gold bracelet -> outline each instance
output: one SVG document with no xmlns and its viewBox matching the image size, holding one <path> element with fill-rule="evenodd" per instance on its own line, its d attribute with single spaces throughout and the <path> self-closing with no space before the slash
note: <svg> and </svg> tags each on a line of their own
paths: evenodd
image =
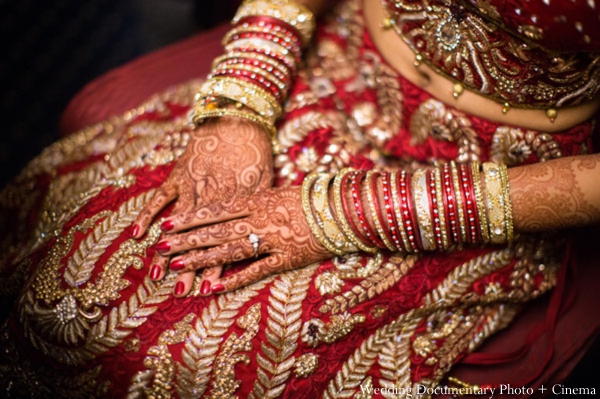
<svg viewBox="0 0 600 399">
<path fill-rule="evenodd" d="M 507 238 L 505 205 L 503 195 L 503 187 L 501 175 L 501 166 L 492 162 L 485 162 L 483 166 L 486 195 L 486 202 L 488 222 L 490 233 L 490 242 L 496 244 L 502 244 L 506 242 Z"/>
<path fill-rule="evenodd" d="M 224 66 L 223 71 L 232 70 L 243 70 L 251 73 L 260 76 L 276 86 L 283 94 L 284 98 L 289 86 L 282 81 L 273 74 L 261 68 L 249 65 L 243 64 L 235 64 L 231 65 Z M 210 72 L 212 73 L 221 72 L 218 68 L 217 70 Z"/>
<path fill-rule="evenodd" d="M 338 226 L 331 213 L 331 209 L 329 199 L 329 184 L 334 174 L 324 173 L 320 173 L 313 187 L 312 194 L 312 206 L 315 212 L 317 223 L 323 232 L 325 236 L 335 249 L 334 253 L 341 255 L 353 252 L 357 252 L 358 248 L 348 241 Z"/>
<path fill-rule="evenodd" d="M 249 82 L 231 77 L 213 77 L 205 82 L 202 86 L 198 94 L 197 101 L 210 96 L 219 97 L 225 97 L 243 104 L 268 120 L 270 124 L 274 125 L 275 121 L 282 113 L 282 108 L 273 95 L 256 85 Z"/>
<path fill-rule="evenodd" d="M 507 167 L 504 163 L 500 168 L 500 173 L 502 184 L 502 189 L 505 215 L 506 231 L 507 243 L 511 243 L 514 239 L 514 228 L 512 207 L 512 203 L 510 195 L 510 186 L 509 184 Z"/>
<path fill-rule="evenodd" d="M 305 46 L 309 43 L 316 26 L 314 15 L 309 9 L 290 0 L 245 0 L 239 8 L 232 22 L 235 24 L 244 18 L 251 16 L 265 16 L 277 19 L 286 23 L 297 29 L 300 34 L 303 45 Z"/>
<path fill-rule="evenodd" d="M 416 211 L 418 228 L 424 250 L 429 251 L 434 251 L 436 248 L 431 217 L 430 206 L 427 193 L 426 174 L 426 169 L 419 169 L 413 174 L 411 183 Z"/>
<path fill-rule="evenodd" d="M 194 125 L 199 126 L 207 119 L 215 117 L 225 117 L 223 116 L 235 117 L 245 119 L 258 124 L 263 127 L 270 137 L 271 141 L 272 151 L 276 154 L 280 153 L 280 145 L 277 138 L 275 127 L 262 117 L 248 112 L 225 108 L 209 109 L 197 104 L 192 111 L 191 116 L 191 120 Z"/>
<path fill-rule="evenodd" d="M 251 53 L 239 51 L 233 51 L 226 54 L 220 56 L 215 59 L 212 64 L 211 70 L 214 70 L 218 64 L 232 59 L 248 59 L 254 61 L 258 61 L 267 65 L 278 71 L 283 75 L 285 75 L 291 78 L 290 72 L 291 73 L 283 63 L 280 63 L 271 58 L 258 53 Z"/>
<path fill-rule="evenodd" d="M 335 211 L 336 213 L 337 219 L 340 223 L 341 230 L 345 235 L 348 241 L 363 251 L 371 253 L 374 253 L 378 251 L 377 247 L 371 247 L 363 243 L 351 228 L 347 219 L 351 217 L 351 215 L 345 215 L 342 203 L 342 198 L 343 192 L 341 184 L 345 176 L 354 170 L 351 168 L 342 169 L 335 178 L 333 186 Z"/>
<path fill-rule="evenodd" d="M 222 40 L 222 45 L 228 44 L 235 35 L 246 33 L 262 33 L 272 35 L 276 37 L 281 41 L 288 43 L 293 51 L 301 52 L 301 47 L 302 45 L 301 40 L 294 40 L 282 33 L 269 28 L 245 23 L 246 24 L 239 25 L 228 31 Z M 298 36 L 294 35 L 294 39 L 299 39 Z"/>
<path fill-rule="evenodd" d="M 327 250 L 335 254 L 339 254 L 337 248 L 327 239 L 319 226 L 314 214 L 313 211 L 310 199 L 310 195 L 313 184 L 319 177 L 319 173 L 312 173 L 307 176 L 303 180 L 301 196 L 303 209 L 307 223 L 314 236 Z"/>
<path fill-rule="evenodd" d="M 402 214 L 400 203 L 400 199 L 398 191 L 397 176 L 397 172 L 392 170 L 390 178 L 390 182 L 392 193 L 392 197 L 393 209 L 402 241 L 403 246 L 406 251 L 410 252 L 415 250 L 411 245 L 407 234 L 405 230 L 404 216 Z M 401 174 L 400 179 L 404 180 L 406 175 L 406 171 L 402 170 Z"/>
<path fill-rule="evenodd" d="M 435 184 L 436 196 L 436 200 L 439 222 L 439 226 L 441 231 L 442 245 L 442 249 L 446 251 L 449 247 L 449 244 L 446 223 L 445 214 L 445 209 L 443 199 L 443 191 L 441 177 L 441 171 L 437 166 L 434 170 L 433 175 Z"/>
<path fill-rule="evenodd" d="M 368 204 L 376 231 L 379 236 L 381 240 L 388 249 L 393 252 L 397 252 L 401 250 L 396 248 L 388 239 L 379 221 L 379 217 L 375 208 L 375 194 L 372 189 L 370 184 L 372 176 L 374 172 L 372 171 L 368 171 L 365 180 L 366 188 Z"/>
<path fill-rule="evenodd" d="M 486 211 L 483 197 L 480 173 L 480 164 L 477 162 L 473 162 L 471 165 L 474 188 L 475 198 L 475 205 L 477 209 L 476 213 L 477 213 L 479 217 L 480 227 L 483 243 L 486 244 L 490 242 L 490 236 L 488 228 L 488 223 Z"/>
<path fill-rule="evenodd" d="M 456 208 L 458 216 L 461 240 L 462 243 L 467 243 L 467 238 L 466 225 L 465 216 L 463 210 L 463 200 L 461 192 L 461 188 L 458 171 L 455 161 L 450 162 L 451 169 L 451 173 L 454 191 L 455 192 Z"/>
</svg>

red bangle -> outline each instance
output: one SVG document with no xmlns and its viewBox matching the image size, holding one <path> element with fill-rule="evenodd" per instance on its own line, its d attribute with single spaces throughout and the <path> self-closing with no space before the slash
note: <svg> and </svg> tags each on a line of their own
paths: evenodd
<svg viewBox="0 0 600 399">
<path fill-rule="evenodd" d="M 467 219 L 468 235 L 472 244 L 476 244 L 478 241 L 477 220 L 475 209 L 475 199 L 472 182 L 470 178 L 470 169 L 464 164 L 460 165 L 462 188 L 465 200 L 465 205 Z"/>
<path fill-rule="evenodd" d="M 461 241 L 458 223 L 458 217 L 456 213 L 456 200 L 452 180 L 450 167 L 448 163 L 445 163 L 443 167 L 442 178 L 443 190 L 444 208 L 447 212 L 446 214 L 451 235 L 449 234 L 453 239 L 454 242 L 460 245 Z"/>
<path fill-rule="evenodd" d="M 410 189 L 410 183 L 411 175 L 408 173 L 403 173 L 399 179 L 399 190 L 401 207 L 405 228 L 409 241 L 414 252 L 422 250 L 422 245 L 417 227 L 418 226 L 416 216 L 413 211 L 412 199 Z"/>
<path fill-rule="evenodd" d="M 362 242 L 366 244 L 371 243 L 369 239 L 363 235 L 363 234 L 355 223 L 351 213 L 347 198 L 347 193 L 346 189 L 348 181 L 351 175 L 358 173 L 358 171 L 353 171 L 355 172 L 345 174 L 341 183 L 341 191 L 340 195 L 341 197 L 342 207 L 349 225 L 354 233 Z"/>
<path fill-rule="evenodd" d="M 398 235 L 399 228 L 396 217 L 394 211 L 393 201 L 391 189 L 391 185 L 390 181 L 391 177 L 389 172 L 384 172 L 382 175 L 382 184 L 383 190 L 388 224 L 393 242 L 398 250 L 402 250 L 407 251 L 407 249 L 403 247 L 400 239 Z"/>
<path fill-rule="evenodd" d="M 385 237 L 388 243 L 388 245 L 392 243 L 393 240 L 389 233 L 390 233 L 390 229 L 386 227 L 385 219 L 382 212 L 379 202 L 379 198 L 377 188 L 377 178 L 383 174 L 374 171 L 371 176 L 371 181 L 366 183 L 370 184 L 371 188 L 373 203 L 375 210 L 375 216 L 377 217 L 377 221 L 381 227 L 381 231 Z M 399 250 L 399 248 L 397 247 L 394 249 Z M 392 248 L 387 249 L 393 250 L 393 245 Z M 386 248 L 388 247 L 386 244 Z"/>
<path fill-rule="evenodd" d="M 290 71 L 290 75 L 294 76 L 296 71 L 296 66 L 294 63 L 288 62 L 289 60 L 285 57 L 278 53 L 274 52 L 264 49 L 252 47 L 243 47 L 235 50 L 240 52 L 249 53 L 254 53 L 269 57 L 280 63 L 286 67 Z"/>
<path fill-rule="evenodd" d="M 429 201 L 430 211 L 434 236 L 437 249 L 442 250 L 443 246 L 440 223 L 439 213 L 437 205 L 437 199 L 436 192 L 435 179 L 433 175 L 434 171 L 435 170 L 431 169 L 426 172 L 426 179 L 427 193 Z"/>
<path fill-rule="evenodd" d="M 379 239 L 371 228 L 368 222 L 367 222 L 362 204 L 360 193 L 360 184 L 362 179 L 366 173 L 366 171 L 357 171 L 358 173 L 353 174 L 352 179 L 352 183 L 351 187 L 352 191 L 352 195 L 356 213 L 360 224 L 363 229 L 368 240 L 368 244 L 375 246 L 379 248 L 385 248 L 385 245 Z"/>
<path fill-rule="evenodd" d="M 288 85 L 290 81 L 290 77 L 282 72 L 282 71 L 264 62 L 255 59 L 249 58 L 231 58 L 222 61 L 217 64 L 214 68 L 224 68 L 228 66 L 241 64 L 253 66 L 264 70 L 267 72 L 272 74 Z"/>
<path fill-rule="evenodd" d="M 225 45 L 229 44 L 235 41 L 242 39 L 246 39 L 255 38 L 262 39 L 269 42 L 277 44 L 283 47 L 288 51 L 289 51 L 294 58 L 296 63 L 300 63 L 301 49 L 292 43 L 278 36 L 269 33 L 255 32 L 244 32 L 232 36 Z"/>
<path fill-rule="evenodd" d="M 274 18 L 266 16 L 249 16 L 240 20 L 235 26 L 240 26 L 246 23 L 253 25 L 263 26 L 268 27 L 268 26 L 279 27 L 283 31 L 287 31 L 301 46 L 301 36 L 299 31 L 293 26 L 281 20 Z"/>
<path fill-rule="evenodd" d="M 282 101 L 282 97 L 283 95 L 276 85 L 266 79 L 255 74 L 249 71 L 241 70 L 236 70 L 229 73 L 226 71 L 218 71 L 210 75 L 209 78 L 222 76 L 227 77 L 231 77 L 249 82 L 255 84 L 260 87 L 267 91 L 272 93 L 278 101 Z"/>
</svg>

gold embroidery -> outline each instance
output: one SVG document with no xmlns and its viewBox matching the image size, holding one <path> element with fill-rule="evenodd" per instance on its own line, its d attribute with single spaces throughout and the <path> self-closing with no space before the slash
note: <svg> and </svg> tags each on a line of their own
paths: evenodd
<svg viewBox="0 0 600 399">
<path fill-rule="evenodd" d="M 503 163 L 509 166 L 517 165 L 528 159 L 530 155 L 534 152 L 540 162 L 556 158 L 562 157 L 562 153 L 558 144 L 554 139 L 551 134 L 531 131 L 524 131 L 518 128 L 513 128 L 502 126 L 497 128 L 492 139 L 491 152 L 491 160 L 498 163 Z"/>
<path fill-rule="evenodd" d="M 444 103 L 433 99 L 430 99 L 420 104 L 418 110 L 411 116 L 410 129 L 412 136 L 412 140 L 411 144 L 423 144 L 430 136 L 437 140 L 442 140 L 456 143 L 458 147 L 458 155 L 456 160 L 461 163 L 470 162 L 479 162 L 481 157 L 481 150 L 478 139 L 477 133 L 473 127 L 470 120 L 466 115 L 459 111 L 451 108 L 447 108 Z"/>
<path fill-rule="evenodd" d="M 261 317 L 260 308 L 260 304 L 251 305 L 246 314 L 238 319 L 237 324 L 246 331 L 239 337 L 234 332 L 230 335 L 224 344 L 220 354 L 216 358 L 214 366 L 214 376 L 213 389 L 210 396 L 211 399 L 226 399 L 230 398 L 237 399 L 237 397 L 232 394 L 237 390 L 242 381 L 235 380 L 235 372 L 234 367 L 236 363 L 241 362 L 247 365 L 250 361 L 249 355 L 243 354 L 238 354 L 238 352 L 248 352 L 252 350 L 251 340 L 255 336 L 259 329 L 259 322 Z"/>
<path fill-rule="evenodd" d="M 366 319 L 364 315 L 358 314 L 351 315 L 348 312 L 341 315 L 332 315 L 330 323 L 324 323 L 318 319 L 308 320 L 303 328 L 303 341 L 310 341 L 310 346 L 316 346 L 319 341 L 327 343 L 332 343 L 342 338 L 350 333 L 357 324 L 364 323 Z M 317 330 L 316 334 L 313 332 L 315 328 L 310 326 L 316 326 Z M 312 338 L 304 338 L 308 335 Z"/>
<path fill-rule="evenodd" d="M 318 366 L 318 362 L 319 356 L 311 353 L 307 353 L 302 355 L 297 358 L 294 364 L 294 372 L 297 378 L 301 378 L 306 377 L 314 373 Z"/>
<path fill-rule="evenodd" d="M 351 290 L 330 299 L 325 300 L 325 304 L 319 308 L 321 313 L 338 313 L 343 312 L 357 305 L 382 293 L 397 283 L 412 267 L 418 258 L 417 256 L 411 255 L 404 258 L 393 258 L 382 267 L 378 269 L 375 273 L 361 281 L 359 285 L 354 286 Z"/>
<path fill-rule="evenodd" d="M 301 270 L 283 275 L 273 283 L 269 300 L 270 305 L 268 309 L 269 318 L 267 322 L 267 327 L 265 331 L 266 341 L 261 344 L 262 353 L 257 354 L 256 358 L 259 368 L 257 372 L 258 377 L 254 384 L 254 389 L 248 398 L 268 398 L 280 396 L 285 388 L 285 383 L 289 378 L 296 359 L 293 355 L 297 348 L 300 335 L 302 308 L 302 302 L 306 297 L 310 282 L 317 265 L 313 265 Z M 308 373 L 311 363 L 305 363 L 304 372 Z"/>
<path fill-rule="evenodd" d="M 336 293 L 341 291 L 341 288 L 344 284 L 343 280 L 339 278 L 338 274 L 334 272 L 324 272 L 317 276 L 315 280 L 315 286 L 323 296 L 324 295 Z"/>
<path fill-rule="evenodd" d="M 180 397 L 202 397 L 207 387 L 217 352 L 222 341 L 222 337 L 234 322 L 240 308 L 257 295 L 259 291 L 272 281 L 272 278 L 268 278 L 241 290 L 212 299 L 203 310 L 201 315 L 194 324 L 194 330 L 190 331 L 188 342 L 181 352 L 183 363 L 178 364 L 177 383 L 176 388 Z"/>
<path fill-rule="evenodd" d="M 365 378 L 360 385 L 361 387 L 361 391 L 356 393 L 353 397 L 355 399 L 372 399 L 373 397 L 373 391 L 374 385 L 373 387 L 372 377 L 368 376 L 370 377 Z"/>
</svg>

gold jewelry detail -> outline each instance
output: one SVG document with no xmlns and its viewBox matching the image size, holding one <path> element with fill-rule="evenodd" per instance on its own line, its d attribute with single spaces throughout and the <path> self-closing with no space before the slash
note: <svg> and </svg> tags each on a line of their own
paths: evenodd
<svg viewBox="0 0 600 399">
<path fill-rule="evenodd" d="M 432 251 L 436 249 L 430 210 L 430 206 L 427 193 L 428 189 L 426 182 L 426 169 L 418 169 L 413 175 L 411 185 L 413 192 L 415 206 L 419 232 L 424 249 L 428 251 Z"/>
<path fill-rule="evenodd" d="M 514 238 L 514 228 L 512 207 L 512 203 L 510 195 L 510 187 L 508 177 L 507 166 L 503 164 L 500 168 L 500 175 L 502 183 L 502 189 L 504 208 L 505 215 L 506 231 L 507 243 L 511 243 Z"/>
<path fill-rule="evenodd" d="M 490 241 L 495 244 L 501 244 L 505 243 L 507 239 L 506 223 L 505 216 L 506 218 L 503 190 L 503 185 L 501 175 L 501 166 L 492 162 L 487 162 L 483 164 L 486 195 L 486 202 L 489 230 L 490 228 Z"/>
<path fill-rule="evenodd" d="M 231 69 L 238 70 L 244 70 L 250 72 L 254 74 L 259 75 L 273 83 L 281 92 L 286 92 L 288 87 L 284 82 L 271 73 L 261 68 L 255 67 L 250 65 L 242 64 L 235 64 L 223 66 L 223 70 Z M 214 73 L 220 70 L 222 68 L 219 68 L 215 71 L 211 71 Z"/>
<path fill-rule="evenodd" d="M 386 30 L 388 30 L 392 28 L 394 23 L 394 21 L 390 18 L 384 18 L 382 22 L 382 28 Z"/>
<path fill-rule="evenodd" d="M 233 59 L 246 59 L 254 61 L 258 61 L 266 64 L 274 69 L 277 69 L 280 73 L 289 77 L 290 73 L 285 64 L 277 62 L 272 58 L 263 55 L 258 53 L 251 53 L 239 51 L 232 51 L 228 53 L 218 57 L 213 61 L 211 69 L 215 69 L 217 65 L 228 60 Z"/>
<path fill-rule="evenodd" d="M 474 187 L 475 199 L 475 204 L 479 217 L 480 227 L 483 243 L 486 244 L 490 242 L 490 236 L 488 228 L 488 223 L 483 196 L 481 183 L 480 170 L 480 165 L 478 162 L 474 162 L 471 164 L 472 170 L 472 174 Z"/>
<path fill-rule="evenodd" d="M 339 172 L 334 181 L 333 187 L 335 211 L 342 231 L 345 235 L 348 241 L 363 251 L 371 253 L 377 252 L 378 248 L 365 245 L 355 234 L 349 224 L 347 218 L 352 217 L 349 215 L 345 215 L 343 208 L 341 195 L 343 195 L 342 186 L 342 181 L 347 174 L 352 172 L 353 168 L 346 168 Z"/>
<path fill-rule="evenodd" d="M 289 44 L 294 50 L 301 51 L 301 49 L 297 46 L 301 44 L 282 33 L 268 28 L 255 25 L 243 24 L 232 29 L 228 31 L 222 40 L 222 44 L 224 45 L 230 42 L 231 38 L 237 34 L 250 33 L 263 33 L 275 36 Z"/>
<path fill-rule="evenodd" d="M 439 221 L 439 225 L 441 232 L 442 244 L 443 250 L 447 250 L 449 248 L 449 244 L 446 225 L 445 213 L 445 209 L 443 199 L 443 191 L 441 177 L 441 173 L 440 169 L 436 167 L 433 174 L 434 178 L 436 193 L 436 199 L 438 214 Z"/>
<path fill-rule="evenodd" d="M 264 118 L 258 115 L 248 112 L 232 109 L 225 108 L 209 109 L 200 105 L 196 105 L 192 112 L 191 117 L 192 123 L 197 126 L 203 123 L 208 118 L 228 116 L 245 119 L 258 124 L 263 127 L 270 137 L 273 153 L 278 154 L 280 151 L 280 145 L 275 134 L 277 133 L 274 125 Z"/>
<path fill-rule="evenodd" d="M 249 47 L 269 53 L 273 53 L 282 57 L 285 64 L 295 70 L 297 67 L 296 61 L 292 54 L 286 47 L 274 42 L 259 38 L 244 38 L 232 42 L 225 47 L 226 52 L 238 51 Z"/>
<path fill-rule="evenodd" d="M 510 103 L 506 102 L 505 102 L 502 107 L 502 113 L 505 114 L 509 111 L 511 107 Z"/>
<path fill-rule="evenodd" d="M 244 18 L 252 16 L 265 16 L 277 19 L 286 23 L 297 29 L 300 34 L 303 45 L 307 45 L 310 41 L 316 26 L 315 18 L 313 14 L 309 9 L 290 0 L 245 0 L 238 9 L 236 14 L 231 22 L 236 24 Z"/>
<path fill-rule="evenodd" d="M 335 253 L 339 255 L 359 251 L 352 243 L 350 243 L 340 229 L 333 217 L 331 210 L 329 198 L 329 184 L 334 174 L 324 173 L 320 173 L 314 185 L 312 191 L 312 205 L 316 215 L 317 223 L 323 232 L 325 236 L 335 249 Z"/>
<path fill-rule="evenodd" d="M 269 120 L 270 125 L 274 125 L 275 121 L 282 113 L 282 108 L 277 101 L 274 96 L 252 83 L 230 77 L 226 78 L 214 77 L 204 83 L 199 92 L 198 100 L 211 96 L 218 97 L 224 97 L 240 103 L 251 109 L 263 117 Z"/>
<path fill-rule="evenodd" d="M 546 110 L 546 115 L 552 124 L 553 123 L 554 123 L 557 117 L 558 113 L 557 109 L 553 108 L 551 108 Z"/>
<path fill-rule="evenodd" d="M 302 186 L 301 197 L 303 210 L 308 224 L 311 231 L 315 237 L 326 249 L 335 254 L 340 254 L 338 250 L 323 233 L 316 220 L 312 207 L 310 199 L 310 195 L 313 184 L 319 177 L 319 173 L 312 173 L 304 178 Z"/>
<path fill-rule="evenodd" d="M 459 178 L 458 170 L 455 162 L 451 160 L 450 164 L 451 170 L 451 174 L 455 195 L 456 209 L 458 216 L 459 225 L 461 237 L 461 242 L 466 244 L 467 240 L 466 225 L 464 212 L 463 211 L 463 202 L 461 192 L 461 186 Z"/>
<path fill-rule="evenodd" d="M 456 100 L 464 91 L 464 86 L 460 83 L 457 82 L 453 84 L 453 96 Z"/>
<path fill-rule="evenodd" d="M 415 248 L 412 247 L 408 238 L 404 225 L 404 217 L 401 210 L 400 199 L 398 191 L 397 178 L 397 171 L 392 171 L 390 178 L 391 192 L 393 204 L 393 210 L 395 214 L 399 231 L 401 236 L 403 245 L 405 250 L 414 252 Z M 400 179 L 404 180 L 406 175 L 406 171 L 402 170 L 401 174 Z"/>
<path fill-rule="evenodd" d="M 397 252 L 401 249 L 396 249 L 394 245 L 389 241 L 379 221 L 379 217 L 375 208 L 375 200 L 374 193 L 371 187 L 371 179 L 374 172 L 370 170 L 365 177 L 365 181 L 367 196 L 368 203 L 371 214 L 375 228 L 381 240 L 388 249 L 393 252 Z"/>
</svg>

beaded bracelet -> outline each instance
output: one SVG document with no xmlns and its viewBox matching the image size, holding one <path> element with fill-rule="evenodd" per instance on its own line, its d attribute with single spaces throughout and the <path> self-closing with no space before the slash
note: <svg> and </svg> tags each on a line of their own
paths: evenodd
<svg viewBox="0 0 600 399">
<path fill-rule="evenodd" d="M 396 225 L 400 234 L 402 241 L 403 247 L 406 252 L 413 252 L 416 250 L 412 246 L 409 240 L 405 227 L 404 217 L 401 207 L 399 191 L 400 187 L 399 179 L 403 181 L 406 177 L 406 171 L 402 170 L 399 176 L 396 170 L 392 172 L 390 177 L 391 181 L 392 199 L 392 204 L 395 217 Z"/>
<path fill-rule="evenodd" d="M 377 233 L 378 237 L 384 244 L 386 248 L 395 253 L 395 248 L 388 238 L 385 231 L 382 226 L 380 219 L 380 210 L 378 198 L 375 196 L 376 190 L 375 183 L 376 179 L 380 174 L 369 170 L 369 172 L 367 172 L 365 185 L 367 194 L 368 203 L 376 233 Z"/>
</svg>

